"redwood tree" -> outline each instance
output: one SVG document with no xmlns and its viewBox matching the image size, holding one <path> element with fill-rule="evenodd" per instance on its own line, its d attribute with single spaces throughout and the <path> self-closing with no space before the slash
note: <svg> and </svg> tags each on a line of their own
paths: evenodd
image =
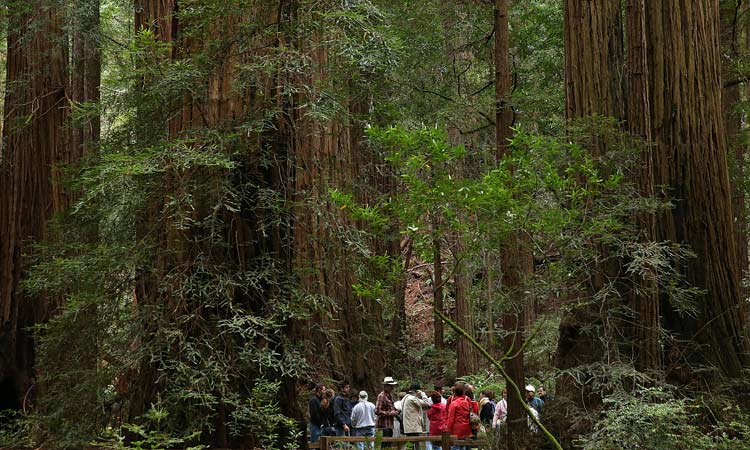
<svg viewBox="0 0 750 450">
<path fill-rule="evenodd" d="M 622 70 L 624 59 L 620 2 L 616 0 L 604 0 L 598 3 L 580 0 L 566 0 L 564 4 L 564 26 L 566 97 L 566 119 L 572 120 L 593 116 L 623 118 Z M 556 355 L 556 368 L 567 369 L 600 361 L 605 352 L 598 339 L 585 331 L 591 324 L 602 325 L 598 312 L 599 307 L 589 305 L 575 308 L 562 319 Z M 582 294 L 592 298 L 604 287 L 607 280 L 617 269 L 612 263 L 612 257 L 602 257 L 592 269 L 586 284 L 588 290 Z M 557 392 L 585 406 L 599 397 L 589 392 L 582 396 L 571 377 L 561 377 L 557 383 Z M 594 158 L 601 157 L 606 151 L 608 143 L 595 138 L 588 146 L 587 150 Z M 596 251 L 602 255 L 607 255 L 607 249 L 599 245 Z"/>
<path fill-rule="evenodd" d="M 646 17 L 645 0 L 628 0 L 626 7 L 627 57 L 626 66 L 627 96 L 627 112 L 626 119 L 627 129 L 631 135 L 641 140 L 642 146 L 636 167 L 633 174 L 639 193 L 646 198 L 654 197 L 654 187 L 651 148 L 651 135 L 650 99 L 645 21 Z M 636 367 L 642 370 L 652 370 L 659 369 L 661 365 L 661 351 L 659 346 L 660 322 L 659 302 L 654 273 L 646 266 L 642 275 L 633 274 L 630 279 L 628 295 L 629 304 L 634 314 L 631 337 L 634 341 Z M 648 212 L 637 213 L 635 220 L 641 242 L 647 242 L 656 240 L 654 215 Z"/>
<path fill-rule="evenodd" d="M 679 338 L 694 341 L 705 347 L 671 350 L 669 364 L 680 364 L 679 357 L 684 354 L 688 359 L 713 362 L 727 375 L 737 376 L 750 361 L 745 318 L 741 314 L 740 275 L 734 229 L 731 190 L 727 165 L 727 144 L 721 104 L 722 96 L 718 0 L 701 0 L 688 4 L 675 0 L 648 3 L 647 26 L 653 136 L 656 142 L 653 164 L 656 185 L 668 186 L 667 194 L 675 207 L 660 216 L 657 225 L 657 239 L 689 245 L 696 255 L 681 268 L 690 285 L 706 290 L 697 300 L 698 317 L 679 314 L 671 304 L 663 305 L 664 326 Z"/>
<path fill-rule="evenodd" d="M 533 256 L 527 241 L 520 230 L 510 234 L 502 245 L 500 253 L 501 286 L 508 302 L 503 313 L 504 351 L 509 351 L 516 356 L 505 363 L 508 374 L 517 386 L 525 386 L 524 357 L 521 347 L 523 343 L 523 330 L 530 324 L 524 322 L 525 310 L 533 308 L 525 294 L 524 284 L 533 271 Z M 512 136 L 513 111 L 510 100 L 512 81 L 509 46 L 508 0 L 496 0 L 494 6 L 494 22 L 495 110 L 495 133 L 496 159 L 500 161 L 509 155 L 509 140 Z M 526 413 L 518 398 L 508 393 L 508 433 L 507 442 L 510 448 L 522 448 L 522 437 L 526 428 L 524 418 Z"/>
<path fill-rule="evenodd" d="M 9 7 L 7 47 L 8 51 L 3 137 L 5 144 L 0 162 L 0 350 L 0 380 L 2 401 L 18 408 L 29 398 L 28 394 L 35 383 L 35 343 L 29 327 L 45 322 L 54 312 L 58 302 L 45 296 L 31 297 L 21 291 L 19 284 L 25 273 L 26 258 L 34 254 L 33 243 L 50 239 L 46 222 L 69 205 L 70 197 L 65 191 L 59 165 L 74 163 L 79 157 L 79 149 L 67 145 L 65 126 L 68 115 L 67 89 L 68 83 L 68 54 L 64 30 L 63 11 L 59 2 L 51 0 L 16 1 Z"/>
</svg>

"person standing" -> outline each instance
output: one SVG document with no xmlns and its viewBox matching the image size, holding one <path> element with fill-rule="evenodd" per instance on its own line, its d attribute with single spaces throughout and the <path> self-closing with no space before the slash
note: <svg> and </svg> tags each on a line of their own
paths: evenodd
<svg viewBox="0 0 750 450">
<path fill-rule="evenodd" d="M 311 442 L 316 442 L 319 440 L 324 422 L 323 412 L 321 408 L 321 401 L 323 398 L 326 387 L 322 383 L 315 386 L 314 392 L 310 399 L 308 404 L 310 419 L 310 438 Z"/>
<path fill-rule="evenodd" d="M 424 411 L 430 407 L 427 395 L 420 390 L 419 384 L 413 382 L 402 402 L 402 413 L 404 432 L 405 436 L 419 436 L 425 434 L 427 425 L 425 421 Z M 414 446 L 414 450 L 419 450 L 420 447 L 417 441 Z"/>
<path fill-rule="evenodd" d="M 430 398 L 432 402 L 431 406 L 427 411 L 427 416 L 429 420 L 429 436 L 441 436 L 445 429 L 445 404 L 440 400 L 445 400 L 437 390 L 430 393 Z M 436 444 L 431 442 L 427 442 L 427 450 L 441 450 L 440 444 Z"/>
<path fill-rule="evenodd" d="M 377 417 L 376 424 L 376 428 L 382 430 L 383 437 L 393 437 L 394 419 L 398 414 L 398 412 L 395 407 L 392 392 L 397 384 L 392 377 L 385 377 L 383 381 L 383 389 L 379 394 L 376 400 L 375 409 L 375 413 Z"/>
<path fill-rule="evenodd" d="M 507 389 L 503 389 L 502 394 L 502 398 L 496 405 L 492 423 L 493 428 L 498 428 L 506 422 L 507 416 Z"/>
<path fill-rule="evenodd" d="M 368 393 L 365 391 L 359 391 L 359 401 L 352 411 L 351 420 L 354 436 L 364 436 L 375 437 L 375 432 L 376 419 L 375 410 L 375 405 L 368 401 Z M 360 450 L 364 450 L 364 443 L 360 442 L 356 444 Z M 374 446 L 374 441 L 369 445 Z"/>
<path fill-rule="evenodd" d="M 495 395 L 490 391 L 483 391 L 480 393 L 479 408 L 479 413 L 480 419 L 482 423 L 485 427 L 489 427 L 492 423 L 495 410 L 495 406 L 491 399 Z"/>
<path fill-rule="evenodd" d="M 323 424 L 321 428 L 321 435 L 326 436 L 336 436 L 334 406 L 335 392 L 330 388 L 325 391 L 322 401 L 321 399 L 321 411 L 323 418 Z"/>
<path fill-rule="evenodd" d="M 554 398 L 551 394 L 547 394 L 545 389 L 544 386 L 540 386 L 537 390 L 537 394 L 538 398 L 542 400 L 545 404 L 548 400 L 554 400 Z"/>
<path fill-rule="evenodd" d="M 440 401 L 442 405 L 446 406 L 447 405 L 447 401 L 443 395 L 444 393 L 444 389 L 442 385 L 435 385 L 434 388 L 434 392 L 438 393 L 439 395 L 439 401 Z M 431 406 L 435 400 L 430 394 L 430 399 L 429 397 L 428 401 Z"/>
<path fill-rule="evenodd" d="M 351 415 L 352 411 L 348 396 L 349 394 L 350 387 L 348 382 L 342 382 L 340 385 L 340 391 L 334 400 L 334 416 L 336 432 L 336 436 L 342 436 L 349 435 L 351 427 Z"/>
<path fill-rule="evenodd" d="M 447 412 L 447 401 L 443 394 L 443 385 L 439 384 L 434 384 L 434 392 L 439 393 L 439 400 L 443 407 L 443 413 L 446 414 Z M 428 426 L 427 431 L 431 436 L 431 420 L 428 420 L 427 422 Z M 433 403 L 432 394 L 430 394 L 428 401 L 431 407 Z M 430 444 L 428 441 L 428 450 Z M 445 419 L 444 417 L 443 422 L 444 424 Z"/>
<path fill-rule="evenodd" d="M 525 387 L 526 393 L 526 400 L 529 406 L 535 410 L 541 417 L 542 409 L 544 403 L 541 399 L 535 396 L 535 390 L 534 386 L 529 384 Z"/>
<path fill-rule="evenodd" d="M 470 401 L 464 394 L 464 385 L 457 382 L 453 389 L 453 395 L 449 403 L 448 408 L 447 419 L 445 425 L 446 430 L 451 434 L 456 436 L 460 439 L 465 439 L 472 436 L 472 432 L 469 420 L 469 416 L 472 409 Z"/>
</svg>

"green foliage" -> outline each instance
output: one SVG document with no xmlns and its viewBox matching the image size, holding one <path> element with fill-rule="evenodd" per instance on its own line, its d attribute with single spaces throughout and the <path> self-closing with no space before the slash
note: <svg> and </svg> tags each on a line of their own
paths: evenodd
<svg viewBox="0 0 750 450">
<path fill-rule="evenodd" d="M 296 424 L 282 414 L 277 399 L 283 385 L 307 376 L 312 350 L 289 333 L 290 324 L 304 321 L 313 313 L 335 307 L 329 299 L 304 291 L 290 265 L 295 198 L 290 149 L 281 146 L 278 128 L 288 117 L 276 105 L 305 97 L 307 120 L 349 120 L 345 93 L 356 87 L 364 96 L 372 79 L 381 69 L 389 48 L 376 27 L 381 15 L 370 3 L 318 5 L 269 28 L 264 15 L 249 12 L 269 7 L 266 1 L 183 1 L 175 18 L 180 24 L 180 43 L 164 42 L 153 28 L 132 33 L 132 3 L 111 0 L 102 4 L 103 33 L 115 34 L 103 40 L 105 68 L 102 106 L 73 105 L 75 119 L 80 121 L 102 112 L 104 132 L 95 152 L 71 171 L 71 188 L 81 194 L 71 210 L 51 225 L 57 239 L 35 247 L 33 264 L 22 288 L 31 296 L 60 298 L 60 313 L 36 331 L 40 338 L 38 365 L 46 393 L 39 400 L 39 414 L 28 421 L 40 430 L 32 439 L 60 447 L 83 446 L 108 429 L 118 430 L 112 443 L 129 448 L 156 448 L 210 444 L 223 431 L 231 443 L 243 442 L 270 449 L 295 440 Z M 208 122 L 203 108 L 211 100 L 208 86 L 217 73 L 233 73 L 231 96 L 259 99 L 244 112 L 222 122 Z M 308 49 L 277 43 L 278 33 L 286 33 L 290 42 L 305 42 L 313 33 L 338 39 L 319 41 L 331 58 L 313 68 Z M 378 207 L 356 207 L 357 219 L 377 229 L 388 227 Z M 383 255 L 365 254 L 369 269 L 380 275 L 393 271 L 392 261 Z M 378 299 L 390 288 L 364 279 L 361 295 Z M 226 33 L 216 33 L 216 22 L 240 15 L 248 19 Z M 269 80 L 285 77 L 285 91 L 266 90 Z M 310 81 L 317 69 L 332 75 L 316 85 Z M 363 74 L 344 90 L 340 81 L 357 71 Z M 187 109 L 196 115 L 193 122 L 178 123 Z M 174 45 L 185 45 L 178 58 L 172 58 Z M 361 236 L 353 235 L 347 244 L 361 246 Z M 247 57 L 225 51 L 232 45 Z"/>
<path fill-rule="evenodd" d="M 25 448 L 32 447 L 34 442 L 35 423 L 34 417 L 26 414 L 10 410 L 2 410 L 0 413 L 0 447 L 7 448 Z"/>
<path fill-rule="evenodd" d="M 589 435 L 583 437 L 579 443 L 584 450 L 636 449 L 653 450 L 696 449 L 737 449 L 750 447 L 750 429 L 747 425 L 747 415 L 737 410 L 733 412 L 731 420 L 716 422 L 715 418 L 709 418 L 701 405 L 694 401 L 677 395 L 676 387 L 669 386 L 663 387 L 644 387 L 628 392 L 622 391 L 604 400 L 607 406 L 602 418 L 596 422 L 594 431 Z"/>
</svg>

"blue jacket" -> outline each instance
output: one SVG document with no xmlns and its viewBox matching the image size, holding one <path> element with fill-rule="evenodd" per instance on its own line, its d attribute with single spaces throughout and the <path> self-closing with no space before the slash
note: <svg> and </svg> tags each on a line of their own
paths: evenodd
<svg viewBox="0 0 750 450">
<path fill-rule="evenodd" d="M 542 408 L 545 402 L 536 396 L 532 398 L 527 402 L 529 406 L 533 408 L 541 415 L 542 411 Z"/>
<path fill-rule="evenodd" d="M 351 405 L 348 399 L 339 394 L 335 397 L 334 402 L 334 414 L 335 426 L 342 429 L 345 424 L 351 428 L 351 414 L 352 410 Z"/>
</svg>

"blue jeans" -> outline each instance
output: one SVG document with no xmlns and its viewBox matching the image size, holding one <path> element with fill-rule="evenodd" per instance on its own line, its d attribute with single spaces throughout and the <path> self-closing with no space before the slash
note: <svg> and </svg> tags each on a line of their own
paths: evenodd
<svg viewBox="0 0 750 450">
<path fill-rule="evenodd" d="M 311 423 L 310 424 L 310 438 L 311 442 L 318 442 L 320 438 L 322 426 Z"/>
<path fill-rule="evenodd" d="M 375 426 L 368 427 L 356 428 L 353 431 L 355 436 L 364 436 L 375 437 Z M 357 442 L 357 446 L 359 450 L 364 450 L 364 442 Z M 372 442 L 369 444 L 370 448 L 374 448 L 374 438 Z"/>
<path fill-rule="evenodd" d="M 431 441 L 427 441 L 426 443 L 425 441 L 426 449 L 427 450 L 442 450 L 440 441 L 436 441 L 436 443 L 434 443 Z"/>
</svg>

